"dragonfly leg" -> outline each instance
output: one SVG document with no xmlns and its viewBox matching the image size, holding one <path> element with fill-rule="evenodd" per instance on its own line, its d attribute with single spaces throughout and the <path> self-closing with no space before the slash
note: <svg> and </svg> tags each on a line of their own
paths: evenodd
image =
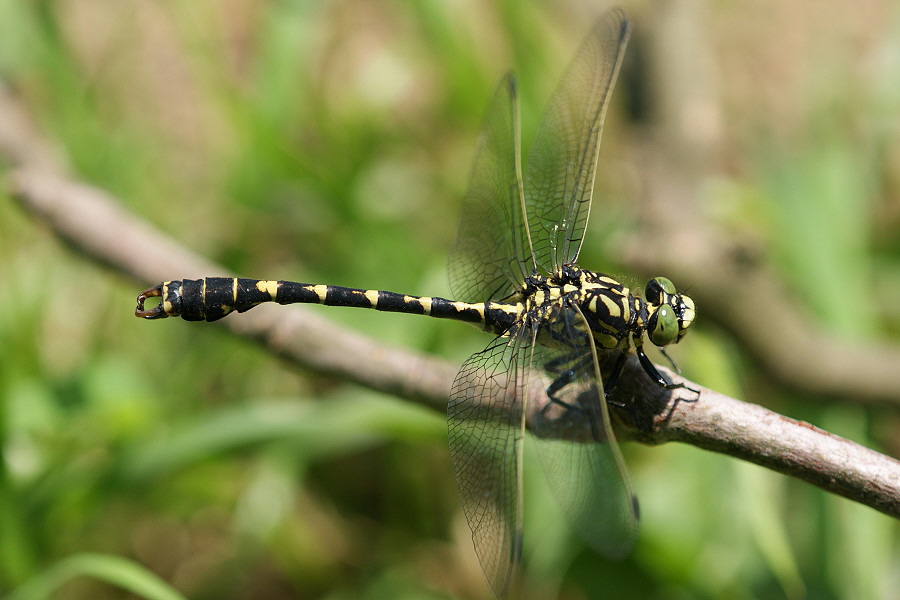
<svg viewBox="0 0 900 600">
<path fill-rule="evenodd" d="M 623 351 L 618 356 L 609 376 L 604 384 L 604 393 L 608 401 L 619 407 L 619 403 L 614 402 L 609 400 L 609 396 L 616 386 L 620 376 L 624 369 L 627 356 L 627 353 Z"/>
<path fill-rule="evenodd" d="M 667 381 L 659 372 L 650 360 L 640 345 L 636 344 L 635 349 L 640 363 L 645 373 L 661 387 L 667 390 L 679 389 L 683 388 L 688 390 L 697 394 L 697 398 L 691 401 L 699 400 L 700 390 L 686 385 L 682 382 L 674 383 Z"/>
<path fill-rule="evenodd" d="M 580 375 L 576 367 L 562 372 L 554 379 L 546 389 L 548 401 L 539 411 L 541 418 L 551 423 L 562 430 L 576 433 L 577 438 L 599 442 L 608 441 L 608 435 L 604 432 L 597 407 L 597 396 L 593 386 L 583 387 L 579 390 L 565 390 L 571 385 L 577 386 Z M 551 411 L 554 406 L 560 409 L 560 414 L 550 415 Z M 568 401 L 560 397 L 567 394 L 575 397 Z"/>
<path fill-rule="evenodd" d="M 650 430 L 643 422 L 635 402 L 625 402 L 610 397 L 610 395 L 617 385 L 624 368 L 628 354 L 627 351 L 622 351 L 617 358 L 604 387 L 606 398 L 608 404 L 622 410 L 630 416 L 633 423 L 639 430 L 646 431 Z"/>
<path fill-rule="evenodd" d="M 580 373 L 584 372 L 591 364 L 592 358 L 591 354 L 583 355 L 576 353 L 559 356 L 545 363 L 544 368 L 548 373 L 556 373 L 555 377 L 545 390 L 550 402 L 544 409 L 552 403 L 567 409 L 574 408 L 559 397 L 561 391 L 569 385 L 576 382 Z"/>
<path fill-rule="evenodd" d="M 556 405 L 566 410 L 574 409 L 574 407 L 557 396 L 564 388 L 572 383 L 576 380 L 576 374 L 574 369 L 567 369 L 558 375 L 545 390 L 549 401 L 541 409 L 542 416 L 546 416 L 546 413 L 551 405 Z"/>
<path fill-rule="evenodd" d="M 589 366 L 592 356 L 577 359 L 577 364 L 559 374 L 545 390 L 550 401 L 542 410 L 546 411 L 548 404 L 554 404 L 568 409 L 573 407 L 557 397 L 559 393 L 568 385 L 574 382 L 576 378 L 576 372 Z M 627 357 L 627 352 L 621 352 L 615 362 L 609 376 L 604 383 L 604 395 L 606 400 L 614 406 L 627 409 L 630 405 L 610 399 L 610 394 L 616 386 L 620 376 L 623 371 Z M 557 368 L 569 360 L 566 356 L 549 362 L 545 365 L 548 371 Z"/>
</svg>

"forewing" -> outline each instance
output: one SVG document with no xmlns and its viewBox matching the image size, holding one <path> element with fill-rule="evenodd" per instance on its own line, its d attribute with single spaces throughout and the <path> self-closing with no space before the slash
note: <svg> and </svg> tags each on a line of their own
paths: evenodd
<svg viewBox="0 0 900 600">
<path fill-rule="evenodd" d="M 510 295 L 533 270 L 533 262 L 523 208 L 518 103 L 515 79 L 511 72 L 502 81 L 489 105 L 480 136 L 468 188 L 462 203 L 462 214 L 456 240 L 450 251 L 448 266 L 450 286 L 454 299 L 466 302 L 477 302 L 502 299 Z"/>
<path fill-rule="evenodd" d="M 540 371 L 546 387 L 554 396 L 542 406 L 535 406 L 530 412 L 530 424 L 542 466 L 555 496 L 563 508 L 574 530 L 590 547 L 611 558 L 623 558 L 632 548 L 638 536 L 638 509 L 621 454 L 612 431 L 595 349 L 584 318 L 576 306 L 560 311 L 547 326 L 555 341 L 554 347 L 539 346 L 535 348 L 533 369 Z"/>
<path fill-rule="evenodd" d="M 498 337 L 483 351 L 470 357 L 463 365 L 454 382 L 448 408 L 449 447 L 463 510 L 472 531 L 474 546 L 487 580 L 497 597 L 503 597 L 520 558 L 522 526 L 521 475 L 522 447 L 524 424 L 521 400 L 527 392 L 521 374 L 529 359 L 530 347 L 527 330 L 522 329 L 508 337 Z"/>
<path fill-rule="evenodd" d="M 574 263 L 578 255 L 589 215 L 599 146 L 605 114 L 630 32 L 630 25 L 622 9 L 614 9 L 602 17 L 587 36 L 547 106 L 531 149 L 525 171 L 525 206 L 537 266 L 546 273 L 556 272 L 564 263 Z"/>
</svg>

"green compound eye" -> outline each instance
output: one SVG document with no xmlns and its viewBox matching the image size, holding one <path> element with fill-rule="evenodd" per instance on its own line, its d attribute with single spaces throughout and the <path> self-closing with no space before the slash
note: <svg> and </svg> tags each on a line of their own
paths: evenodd
<svg viewBox="0 0 900 600">
<path fill-rule="evenodd" d="M 679 331 L 679 326 L 677 317 L 672 307 L 668 304 L 664 304 L 656 310 L 650 323 L 649 332 L 649 336 L 652 343 L 659 347 L 663 347 L 675 342 L 678 337 Z"/>
<path fill-rule="evenodd" d="M 662 277 L 656 277 L 648 282 L 645 289 L 645 299 L 651 304 L 661 304 L 664 300 L 664 295 L 671 295 L 676 293 L 676 289 L 673 283 L 668 278 Z"/>
<path fill-rule="evenodd" d="M 666 294 L 675 294 L 676 290 L 675 285 L 668 278 L 662 277 L 657 277 L 653 279 L 655 280 Z"/>
</svg>

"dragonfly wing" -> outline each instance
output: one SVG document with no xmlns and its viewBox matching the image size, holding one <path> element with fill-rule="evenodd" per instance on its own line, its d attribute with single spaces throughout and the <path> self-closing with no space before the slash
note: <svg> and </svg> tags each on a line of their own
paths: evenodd
<svg viewBox="0 0 900 600">
<path fill-rule="evenodd" d="M 448 268 L 451 290 L 456 300 L 474 302 L 507 298 L 533 271 L 533 262 L 526 222 L 524 218 L 517 91 L 514 77 L 510 72 L 501 82 L 489 105 L 481 132 L 468 188 L 463 200 L 462 213 L 456 240 L 450 251 Z"/>
<path fill-rule="evenodd" d="M 520 559 L 522 527 L 522 445 L 524 437 L 524 420 L 521 400 L 527 392 L 522 374 L 530 361 L 530 330 L 523 328 L 508 337 L 498 337 L 485 350 L 470 357 L 463 365 L 454 382 L 448 407 L 449 446 L 463 510 L 472 531 L 475 549 L 488 582 L 498 598 L 504 595 Z"/>
<path fill-rule="evenodd" d="M 587 36 L 548 104 L 535 137 L 525 170 L 525 205 L 537 266 L 547 273 L 556 272 L 563 264 L 575 262 L 580 249 L 590 209 L 599 145 L 606 111 L 630 33 L 630 25 L 622 9 L 614 9 L 602 17 Z"/>
<path fill-rule="evenodd" d="M 612 431 L 595 349 L 584 318 L 577 306 L 561 309 L 557 317 L 542 328 L 550 327 L 557 343 L 553 348 L 538 346 L 534 350 L 533 369 L 540 371 L 548 393 L 547 403 L 530 411 L 530 426 L 543 469 L 556 498 L 562 506 L 574 530 L 592 548 L 609 558 L 623 558 L 636 543 L 638 528 L 638 508 L 621 454 Z"/>
</svg>

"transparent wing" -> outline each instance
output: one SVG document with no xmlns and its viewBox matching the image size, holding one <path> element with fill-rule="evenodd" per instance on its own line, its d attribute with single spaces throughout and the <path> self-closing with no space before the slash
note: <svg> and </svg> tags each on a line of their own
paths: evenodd
<svg viewBox="0 0 900 600">
<path fill-rule="evenodd" d="M 523 201 L 517 90 L 514 76 L 510 73 L 501 82 L 489 105 L 479 140 L 468 189 L 463 200 L 462 213 L 456 240 L 450 251 L 448 266 L 450 286 L 455 300 L 468 302 L 498 300 L 509 296 L 534 269 L 527 227 L 523 214 Z"/>
<path fill-rule="evenodd" d="M 630 32 L 630 25 L 623 11 L 615 8 L 600 19 L 586 38 L 547 106 L 531 149 L 525 171 L 525 203 L 536 265 L 546 273 L 556 272 L 564 263 L 574 263 L 579 253 L 590 209 L 599 146 L 605 114 Z"/>
<path fill-rule="evenodd" d="M 539 340 L 550 334 L 556 342 L 553 348 L 538 346 L 534 349 L 533 367 L 546 384 L 547 402 L 530 410 L 530 425 L 542 466 L 552 489 L 577 534 L 591 547 L 610 558 L 623 558 L 636 543 L 638 528 L 638 509 L 621 454 L 612 432 L 594 345 L 583 316 L 576 306 L 566 309 L 561 309 L 542 329 Z"/>
<path fill-rule="evenodd" d="M 458 486 L 461 504 L 472 532 L 475 549 L 488 582 L 497 597 L 503 597 L 520 558 L 522 527 L 521 469 L 524 422 L 521 400 L 527 392 L 521 373 L 529 361 L 530 331 L 523 328 L 509 337 L 498 337 L 485 350 L 470 357 L 463 365 L 454 382 L 448 407 L 449 448 Z"/>
</svg>

